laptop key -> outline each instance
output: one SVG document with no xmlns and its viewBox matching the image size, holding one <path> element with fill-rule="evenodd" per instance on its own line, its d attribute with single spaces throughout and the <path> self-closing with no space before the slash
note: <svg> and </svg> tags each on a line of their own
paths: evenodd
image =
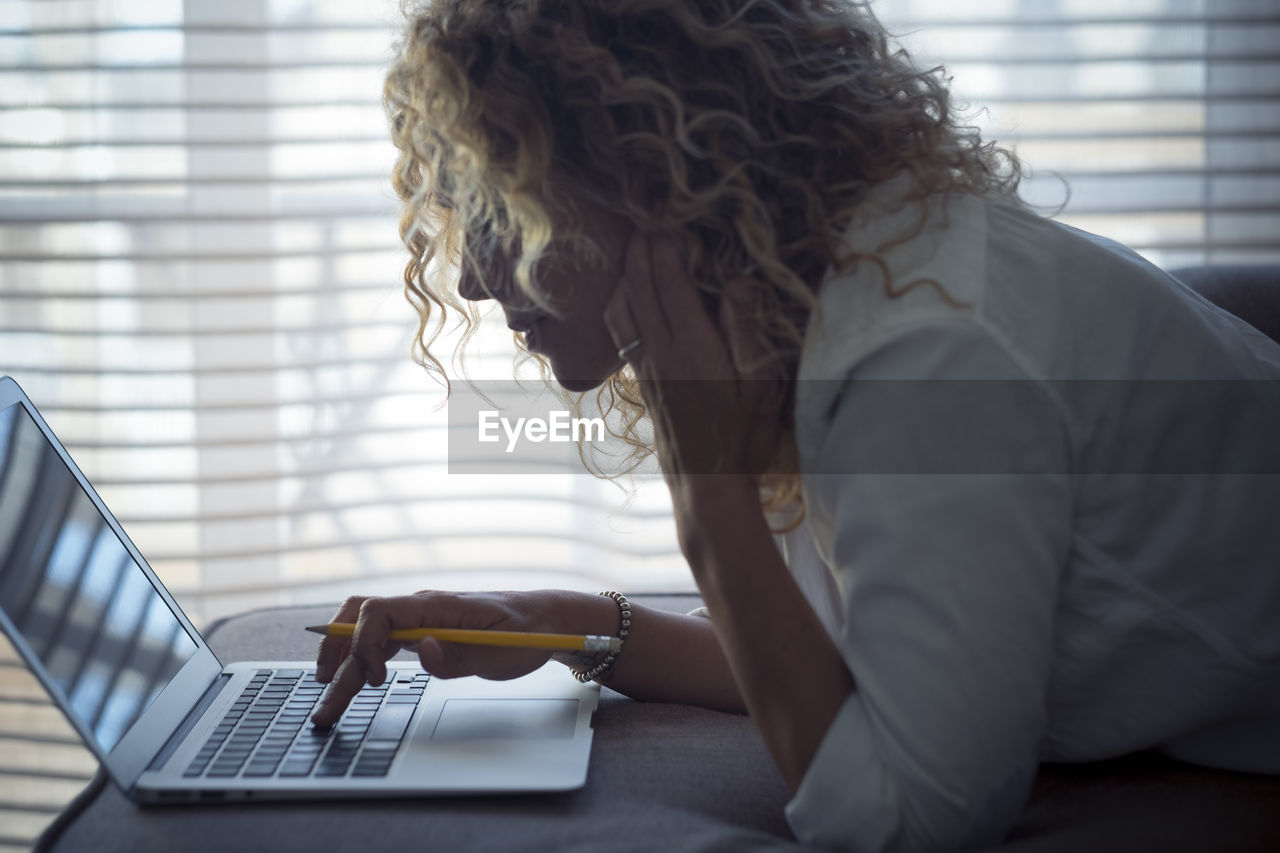
<svg viewBox="0 0 1280 853">
<path fill-rule="evenodd" d="M 389 772 L 390 764 L 383 765 L 381 764 L 375 765 L 357 764 L 350 774 L 355 777 L 375 777 L 386 776 Z"/>
<path fill-rule="evenodd" d="M 303 762 L 287 762 L 282 765 L 277 775 L 281 777 L 302 777 L 309 776 L 314 762 L 309 761 Z"/>
<path fill-rule="evenodd" d="M 255 755 L 254 759 L 245 765 L 244 775 L 250 776 L 274 775 L 281 762 L 281 757 L 275 757 L 261 758 Z"/>
<path fill-rule="evenodd" d="M 396 751 L 392 749 L 372 749 L 366 748 L 357 759 L 352 775 L 386 775 L 396 755 Z"/>
<path fill-rule="evenodd" d="M 338 766 L 320 765 L 320 769 L 315 772 L 315 776 L 347 776 L 347 765 Z"/>
<path fill-rule="evenodd" d="M 383 740 L 398 741 L 403 737 L 417 705 L 395 703 L 384 706 L 374 719 L 367 736 L 368 741 Z"/>
<path fill-rule="evenodd" d="M 320 765 L 315 772 L 316 776 L 328 777 L 337 776 L 345 776 L 348 768 L 350 764 L 350 760 L 342 761 L 330 761 L 326 760 L 321 761 Z"/>
</svg>

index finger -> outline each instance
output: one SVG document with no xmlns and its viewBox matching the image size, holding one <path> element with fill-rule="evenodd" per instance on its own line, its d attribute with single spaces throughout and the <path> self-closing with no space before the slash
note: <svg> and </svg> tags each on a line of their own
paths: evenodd
<svg viewBox="0 0 1280 853">
<path fill-rule="evenodd" d="M 670 235 L 653 236 L 650 250 L 649 279 L 647 297 L 665 309 L 670 309 L 669 313 L 683 320 L 708 317 L 706 306 L 703 301 L 699 284 L 690 273 L 676 240 Z M 660 296 L 657 291 L 659 287 L 663 288 Z"/>
<path fill-rule="evenodd" d="M 621 283 L 623 297 L 641 337 L 651 346 L 661 346 L 670 340 L 673 329 L 672 324 L 655 292 L 653 257 L 654 245 L 660 238 L 656 235 L 635 228 L 627 248 L 624 271 Z"/>
<path fill-rule="evenodd" d="M 634 241 L 629 248 L 627 273 L 623 279 L 628 304 L 642 335 L 651 335 L 660 330 L 668 341 L 692 331 L 703 334 L 715 331 L 703 299 L 699 285 L 690 272 L 677 240 L 671 235 L 650 234 L 641 242 Z"/>
<path fill-rule="evenodd" d="M 341 650 L 344 658 L 323 699 L 312 716 L 312 722 L 322 726 L 330 725 L 339 718 L 351 700 L 365 683 L 376 685 L 383 683 L 386 676 L 386 661 L 400 650 L 400 643 L 388 641 L 394 618 L 402 620 L 395 627 L 418 626 L 412 615 L 414 609 L 405 605 L 404 599 L 352 598 L 347 601 L 340 613 L 345 620 L 354 621 L 356 626 L 346 648 Z M 353 618 L 349 610 L 353 605 L 358 611 Z M 399 607 L 391 605 L 389 601 L 401 602 Z M 325 638 L 332 641 L 343 638 Z"/>
<path fill-rule="evenodd" d="M 311 716 L 311 721 L 318 727 L 328 727 L 334 724 L 342 715 L 353 698 L 358 694 L 364 683 L 364 676 L 353 659 L 347 658 L 339 668 L 328 689 Z"/>
</svg>

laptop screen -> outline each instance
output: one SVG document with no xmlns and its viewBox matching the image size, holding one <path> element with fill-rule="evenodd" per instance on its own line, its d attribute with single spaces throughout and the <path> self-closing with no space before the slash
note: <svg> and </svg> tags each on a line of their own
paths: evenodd
<svg viewBox="0 0 1280 853">
<path fill-rule="evenodd" d="M 110 750 L 198 648 L 164 600 L 22 404 L 0 409 L 0 606 L 63 694 L 70 709 L 106 752 Z"/>
</svg>

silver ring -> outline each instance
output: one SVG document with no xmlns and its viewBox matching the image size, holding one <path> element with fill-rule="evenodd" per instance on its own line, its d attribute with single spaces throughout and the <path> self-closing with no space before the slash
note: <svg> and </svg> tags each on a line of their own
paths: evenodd
<svg viewBox="0 0 1280 853">
<path fill-rule="evenodd" d="M 642 339 L 638 338 L 624 346 L 617 351 L 617 353 L 620 359 L 626 360 L 630 354 L 639 349 L 642 343 Z"/>
</svg>

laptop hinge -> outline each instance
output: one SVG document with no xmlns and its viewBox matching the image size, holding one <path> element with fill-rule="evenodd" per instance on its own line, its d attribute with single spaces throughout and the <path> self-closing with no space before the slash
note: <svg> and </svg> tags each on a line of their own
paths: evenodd
<svg viewBox="0 0 1280 853">
<path fill-rule="evenodd" d="M 217 696 L 231 678 L 230 674 L 222 673 L 213 681 L 148 766 L 147 770 L 156 771 L 163 767 Z"/>
</svg>

